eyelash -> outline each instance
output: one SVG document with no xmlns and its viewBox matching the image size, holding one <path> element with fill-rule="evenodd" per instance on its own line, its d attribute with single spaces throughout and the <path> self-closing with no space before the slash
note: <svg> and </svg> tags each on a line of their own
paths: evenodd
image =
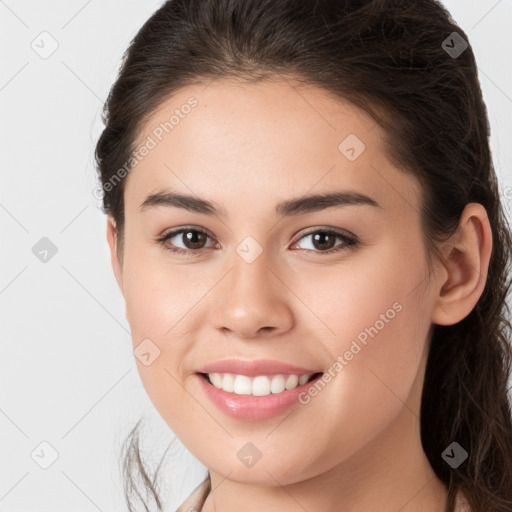
<svg viewBox="0 0 512 512">
<path fill-rule="evenodd" d="M 312 253 L 319 254 L 330 254 L 344 250 L 359 244 L 359 243 L 356 239 L 336 230 L 328 229 L 317 229 L 303 234 L 293 245 L 307 236 L 318 233 L 332 235 L 343 240 L 344 243 L 325 251 L 306 249 L 301 249 L 308 254 Z M 171 247 L 165 242 L 177 235 L 188 232 L 195 232 L 204 234 L 210 238 L 212 238 L 204 231 L 200 229 L 190 228 L 181 228 L 165 234 L 156 240 L 167 250 L 175 254 L 185 255 L 188 257 L 192 257 L 196 256 L 207 248 L 199 249 L 184 249 L 176 247 Z"/>
</svg>

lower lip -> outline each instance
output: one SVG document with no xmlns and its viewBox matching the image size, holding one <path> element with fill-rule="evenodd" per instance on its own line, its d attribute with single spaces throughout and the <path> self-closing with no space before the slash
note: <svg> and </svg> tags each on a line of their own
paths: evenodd
<svg viewBox="0 0 512 512">
<path fill-rule="evenodd" d="M 230 416 L 238 419 L 249 420 L 263 420 L 277 416 L 281 414 L 294 405 L 300 403 L 298 399 L 300 394 L 307 391 L 322 375 L 318 376 L 310 382 L 290 390 L 286 390 L 280 393 L 272 394 L 264 396 L 240 395 L 233 393 L 227 392 L 214 386 L 201 374 L 196 374 L 204 391 L 209 398 L 221 411 Z"/>
</svg>

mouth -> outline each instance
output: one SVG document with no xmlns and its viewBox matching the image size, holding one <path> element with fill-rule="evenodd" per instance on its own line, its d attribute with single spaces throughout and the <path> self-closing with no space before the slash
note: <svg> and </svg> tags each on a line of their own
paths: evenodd
<svg viewBox="0 0 512 512">
<path fill-rule="evenodd" d="M 277 395 L 309 384 L 323 375 L 323 372 L 317 372 L 306 374 L 281 374 L 267 375 L 249 376 L 241 374 L 225 373 L 198 373 L 208 384 L 227 393 L 235 395 L 265 396 L 272 395 Z"/>
<path fill-rule="evenodd" d="M 206 397 L 223 413 L 233 418 L 246 421 L 261 421 L 277 417 L 294 407 L 304 406 L 300 399 L 325 373 L 319 371 L 305 374 L 289 374 L 257 375 L 252 377 L 242 374 L 196 372 L 197 379 Z"/>
</svg>

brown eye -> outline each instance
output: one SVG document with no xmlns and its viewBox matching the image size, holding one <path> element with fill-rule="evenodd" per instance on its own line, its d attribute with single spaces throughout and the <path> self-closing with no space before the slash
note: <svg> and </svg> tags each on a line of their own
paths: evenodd
<svg viewBox="0 0 512 512">
<path fill-rule="evenodd" d="M 203 232 L 195 230 L 188 230 L 177 233 L 182 235 L 182 240 L 187 248 L 192 249 L 199 249 L 203 248 L 207 238 L 207 235 Z"/>
<path fill-rule="evenodd" d="M 312 239 L 313 241 L 313 245 L 318 249 L 330 249 L 334 247 L 336 240 L 337 236 L 325 232 L 321 232 L 313 235 Z"/>
<path fill-rule="evenodd" d="M 159 239 L 158 241 L 164 245 L 164 247 L 172 252 L 181 253 L 191 253 L 198 252 L 206 248 L 207 239 L 210 238 L 208 234 L 201 230 L 190 228 L 181 228 L 181 229 L 170 232 Z M 184 247 L 176 246 L 180 242 Z M 175 240 L 171 242 L 174 238 Z"/>
<path fill-rule="evenodd" d="M 313 252 L 327 254 L 349 248 L 349 247 L 357 245 L 357 240 L 343 233 L 331 230 L 318 230 L 304 234 L 300 239 L 301 240 L 311 237 L 312 241 L 312 248 L 305 248 L 306 253 Z M 336 239 L 342 240 L 342 243 L 336 245 Z"/>
</svg>

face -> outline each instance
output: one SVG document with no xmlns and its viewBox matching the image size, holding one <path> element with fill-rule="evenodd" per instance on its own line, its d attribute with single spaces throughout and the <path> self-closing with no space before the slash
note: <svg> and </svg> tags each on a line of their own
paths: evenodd
<svg viewBox="0 0 512 512">
<path fill-rule="evenodd" d="M 390 164 L 384 152 L 384 134 L 376 124 L 359 109 L 325 94 L 322 90 L 277 80 L 248 85 L 232 81 L 218 81 L 206 87 L 188 87 L 166 101 L 141 129 L 137 141 L 149 148 L 127 177 L 125 192 L 125 232 L 123 260 L 114 266 L 125 301 L 135 352 L 147 354 L 136 360 L 141 379 L 154 406 L 185 446 L 207 467 L 237 481 L 294 483 L 318 475 L 361 454 L 396 425 L 407 407 L 413 411 L 419 407 L 432 303 L 419 218 L 420 188 L 415 179 Z M 313 383 L 301 385 L 301 394 L 283 409 L 275 408 L 260 417 L 250 417 L 221 408 L 205 391 L 216 389 L 197 373 L 204 365 L 228 359 L 251 361 L 268 359 L 325 374 Z M 216 213 L 186 209 L 164 193 L 180 194 L 210 202 Z M 303 201 L 294 205 L 295 201 L 319 194 L 338 194 L 338 202 Z M 244 395 L 246 404 L 259 399 L 264 411 L 269 398 Z M 252 466 L 243 462 L 244 453 L 262 458 Z M 186 232 L 171 234 L 183 227 Z"/>
</svg>

